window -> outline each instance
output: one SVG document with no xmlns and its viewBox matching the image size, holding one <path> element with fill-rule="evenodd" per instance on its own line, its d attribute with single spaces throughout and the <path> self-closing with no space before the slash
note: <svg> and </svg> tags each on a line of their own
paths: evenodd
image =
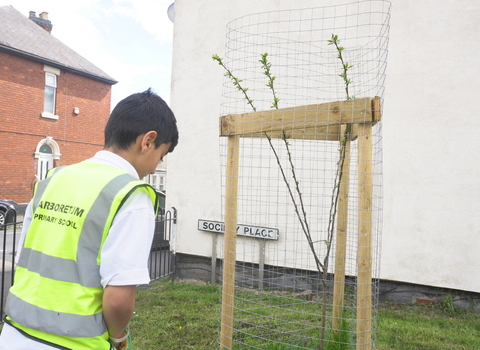
<svg viewBox="0 0 480 350">
<path fill-rule="evenodd" d="M 167 174 L 165 159 L 161 161 L 160 161 L 158 165 L 154 174 L 150 174 L 146 176 L 143 180 L 149 184 L 155 189 L 162 192 L 166 192 L 166 172 Z"/>
<path fill-rule="evenodd" d="M 46 84 L 45 89 L 44 108 L 44 112 L 50 114 L 55 115 L 55 102 L 56 96 L 57 80 L 57 76 L 53 74 L 49 73 L 46 73 Z"/>
<path fill-rule="evenodd" d="M 56 106 L 57 84 L 57 78 L 60 74 L 60 69 L 44 65 L 45 77 L 44 103 L 44 111 L 43 109 L 42 117 L 54 119 L 58 119 L 58 116 L 56 114 Z"/>
<path fill-rule="evenodd" d="M 156 174 L 150 174 L 148 179 L 147 180 L 148 183 L 153 187 L 158 190 L 163 192 L 166 190 L 165 185 L 166 172 L 161 170 L 159 172 L 158 168 Z"/>
</svg>

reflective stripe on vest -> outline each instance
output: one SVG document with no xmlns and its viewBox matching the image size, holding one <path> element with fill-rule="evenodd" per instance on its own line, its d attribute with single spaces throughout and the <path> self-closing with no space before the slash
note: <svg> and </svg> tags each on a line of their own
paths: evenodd
<svg viewBox="0 0 480 350">
<path fill-rule="evenodd" d="M 51 176 L 37 184 L 32 204 L 33 217 L 19 258 L 15 282 L 8 297 L 6 309 L 13 325 L 34 336 L 47 341 L 64 346 L 77 348 L 84 345 L 88 348 L 108 349 L 108 336 L 102 313 L 102 303 L 103 289 L 100 282 L 100 252 L 116 213 L 131 193 L 139 188 L 147 192 L 152 199 L 156 210 L 156 193 L 150 186 L 119 169 L 91 162 L 85 162 L 55 170 Z M 59 183 L 65 188 L 65 179 L 69 182 L 90 180 L 92 184 L 89 200 L 85 201 L 78 189 L 71 189 L 81 199 L 69 201 L 69 194 L 58 194 Z M 54 249 L 47 241 L 57 235 L 63 237 Z M 73 343 L 61 337 L 75 338 L 80 337 L 83 345 L 78 345 L 77 340 Z M 35 231 L 40 238 L 28 235 L 31 230 Z M 56 192 L 52 191 L 48 185 L 52 182 Z M 53 204 L 52 198 L 58 203 Z M 92 172 L 98 177 L 94 178 Z"/>
</svg>

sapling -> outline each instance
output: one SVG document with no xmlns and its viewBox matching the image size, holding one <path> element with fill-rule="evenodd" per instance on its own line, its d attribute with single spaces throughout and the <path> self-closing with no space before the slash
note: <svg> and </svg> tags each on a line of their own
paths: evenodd
<svg viewBox="0 0 480 350">
<path fill-rule="evenodd" d="M 222 66 L 225 70 L 226 71 L 225 76 L 229 78 L 232 82 L 235 87 L 241 92 L 242 92 L 246 99 L 248 104 L 251 106 L 254 111 L 256 111 L 256 107 L 253 104 L 253 100 L 250 99 L 247 93 L 249 89 L 241 86 L 243 85 L 239 84 L 243 82 L 243 81 L 234 76 L 230 70 L 223 62 L 222 58 L 215 54 L 211 56 L 213 57 L 211 58 L 218 62 L 218 64 Z"/>
<path fill-rule="evenodd" d="M 320 273 L 322 271 L 323 265 L 318 256 L 315 249 L 313 239 L 312 239 L 303 200 L 302 194 L 299 187 L 300 183 L 297 179 L 294 166 L 289 148 L 290 143 L 288 142 L 284 131 L 282 131 L 282 139 L 284 142 L 286 147 L 293 178 L 295 185 L 295 191 L 297 192 L 299 199 L 299 203 L 298 205 L 293 193 L 291 187 L 277 153 L 276 150 L 271 141 L 271 137 L 266 134 L 267 139 L 274 154 L 278 165 L 287 188 L 291 199 L 294 206 L 295 212 L 299 221 L 313 255 L 317 269 Z"/>
<path fill-rule="evenodd" d="M 338 54 L 337 58 L 341 61 L 342 65 L 342 73 L 338 75 L 344 80 L 347 100 L 353 99 L 355 98 L 354 96 L 350 96 L 349 91 L 349 86 L 352 82 L 352 80 L 348 78 L 347 73 L 347 71 L 351 68 L 353 68 L 353 66 L 344 61 L 344 59 L 342 53 L 345 49 L 343 46 L 340 46 L 340 40 L 338 39 L 338 35 L 332 34 L 332 36 L 330 40 L 328 40 L 328 45 L 335 45 L 335 46 L 337 50 Z"/>
<path fill-rule="evenodd" d="M 281 138 L 284 142 L 287 152 L 289 162 L 295 186 L 295 190 L 297 193 L 299 199 L 299 203 L 298 205 L 292 191 L 288 180 L 278 155 L 271 141 L 271 138 L 266 132 L 265 135 L 274 154 L 291 199 L 295 209 L 297 216 L 314 258 L 318 272 L 322 272 L 324 266 L 321 262 L 315 249 L 314 242 L 312 238 L 303 200 L 302 193 L 300 189 L 300 183 L 295 172 L 295 167 L 293 161 L 289 143 L 284 130 L 282 130 L 282 136 Z M 268 79 L 266 86 L 271 89 L 273 96 L 273 102 L 271 108 L 275 108 L 278 109 L 278 103 L 280 99 L 276 96 L 274 84 L 276 77 L 272 75 L 270 69 L 272 65 L 267 59 L 268 53 L 264 53 L 259 61 L 262 65 L 264 72 Z M 323 288 L 326 289 L 326 283 Z M 326 318 L 323 315 L 322 319 Z"/>
<path fill-rule="evenodd" d="M 276 97 L 276 93 L 274 87 L 274 82 L 276 78 L 276 76 L 272 76 L 271 73 L 270 69 L 272 65 L 267 59 L 268 53 L 265 53 L 261 55 L 262 59 L 258 62 L 262 63 L 262 67 L 264 70 L 264 75 L 266 75 L 268 79 L 266 86 L 270 88 L 272 92 L 273 96 L 273 102 L 271 107 L 269 108 L 274 108 L 278 109 L 278 103 L 280 99 Z"/>
<path fill-rule="evenodd" d="M 334 230 L 334 223 L 338 205 L 339 189 L 342 177 L 345 157 L 347 140 L 349 140 L 351 127 L 352 126 L 348 125 L 340 142 L 339 157 L 337 170 L 334 183 L 331 206 L 329 214 L 329 221 L 325 243 L 328 248 L 322 263 L 317 253 L 311 234 L 299 181 L 296 174 L 289 143 L 284 130 L 282 130 L 282 139 L 285 145 L 298 199 L 299 203 L 296 200 L 276 150 L 272 143 L 271 138 L 266 132 L 264 133 L 273 152 L 295 209 L 296 214 L 308 243 L 310 249 L 313 255 L 317 269 L 321 275 L 323 300 L 322 311 L 322 322 L 320 339 L 320 343 L 317 348 L 319 350 L 325 349 L 325 336 L 328 290 L 328 283 L 327 285 L 329 263 Z M 334 44 L 338 52 L 338 57 L 342 63 L 342 72 L 339 76 L 344 80 L 347 97 L 347 99 L 352 99 L 355 97 L 349 95 L 349 86 L 352 82 L 347 75 L 347 71 L 354 66 L 344 62 L 342 54 L 344 48 L 339 45 L 340 41 L 337 35 L 332 35 L 332 39 L 328 40 L 329 45 Z M 279 99 L 276 94 L 274 84 L 276 77 L 272 75 L 271 70 L 272 65 L 267 58 L 269 53 L 263 53 L 259 61 L 262 65 L 263 73 L 268 79 L 266 86 L 271 89 L 273 96 L 273 102 L 271 108 L 278 108 Z M 214 55 L 211 57 L 219 63 L 226 71 L 225 75 L 231 80 L 233 84 L 243 95 L 254 111 L 256 111 L 253 101 L 247 94 L 248 88 L 242 87 L 240 83 L 243 81 L 234 76 L 231 71 L 226 66 L 218 55 Z"/>
<path fill-rule="evenodd" d="M 284 130 L 282 130 L 282 140 L 284 141 L 291 169 L 296 191 L 299 199 L 299 205 L 297 204 L 277 153 L 271 141 L 271 138 L 265 133 L 276 159 L 293 204 L 299 221 L 315 261 L 316 266 L 321 276 L 322 286 L 322 323 L 320 339 L 320 343 L 317 349 L 320 350 L 324 349 L 325 345 L 326 316 L 327 312 L 328 284 L 328 271 L 332 242 L 334 235 L 334 225 L 338 207 L 339 191 L 344 170 L 343 170 L 345 158 L 347 141 L 350 139 L 351 125 L 347 125 L 340 143 L 339 156 L 333 189 L 332 198 L 329 214 L 329 220 L 325 242 L 327 249 L 322 263 L 319 258 L 314 245 L 309 226 L 301 192 L 299 185 L 300 183 L 296 175 L 291 153 L 289 148 L 290 144 L 287 140 Z M 340 41 L 337 35 L 332 35 L 332 39 L 328 41 L 329 45 L 334 44 L 339 52 L 337 57 L 341 60 L 342 66 L 342 72 L 339 76 L 344 80 L 347 98 L 349 100 L 354 98 L 354 96 L 350 96 L 348 87 L 353 82 L 348 78 L 347 71 L 354 66 L 344 62 L 342 54 L 344 47 L 339 46 Z M 278 99 L 275 93 L 274 84 L 275 77 L 271 75 L 271 64 L 267 59 L 268 54 L 264 53 L 260 61 L 264 69 L 264 73 L 269 79 L 267 86 L 271 88 L 274 98 L 274 102 L 271 108 L 278 108 Z M 299 206 L 301 210 L 300 214 Z"/>
</svg>

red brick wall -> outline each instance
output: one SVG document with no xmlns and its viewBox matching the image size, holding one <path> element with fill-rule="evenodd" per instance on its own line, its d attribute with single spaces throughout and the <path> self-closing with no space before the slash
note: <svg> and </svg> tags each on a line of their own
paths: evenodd
<svg viewBox="0 0 480 350">
<path fill-rule="evenodd" d="M 41 117 L 44 105 L 45 72 L 43 64 L 0 51 L 0 199 L 12 199 L 20 203 L 29 201 L 31 197 L 31 190 L 37 171 L 37 160 L 33 157 L 37 144 L 48 136 L 52 137 L 57 143 L 60 149 L 61 156 L 59 160 L 55 160 L 55 166 L 72 164 L 90 157 L 103 147 L 103 131 L 110 112 L 111 86 L 104 83 L 62 70 L 57 79 L 56 114 L 59 118 L 55 120 Z M 73 114 L 74 106 L 81 110 L 78 115 Z"/>
</svg>

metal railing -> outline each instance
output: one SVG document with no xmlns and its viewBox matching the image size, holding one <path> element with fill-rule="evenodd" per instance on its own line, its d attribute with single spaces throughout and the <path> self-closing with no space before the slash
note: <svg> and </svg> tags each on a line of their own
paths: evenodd
<svg viewBox="0 0 480 350">
<path fill-rule="evenodd" d="M 23 223 L 21 222 L 17 222 L 17 215 L 15 209 L 9 209 L 5 214 L 5 224 L 0 225 L 1 239 L 1 245 L 2 249 L 1 254 L 1 264 L 0 295 L 0 315 L 3 321 L 5 303 L 8 292 L 14 280 L 15 251 L 16 247 L 17 231 L 17 227 Z"/>
<path fill-rule="evenodd" d="M 175 208 L 170 209 L 163 214 L 158 214 L 155 225 L 155 230 L 149 261 L 150 279 L 153 281 L 169 276 L 174 277 L 175 263 L 175 254 L 173 245 L 175 228 L 177 216 L 177 212 Z"/>
</svg>

